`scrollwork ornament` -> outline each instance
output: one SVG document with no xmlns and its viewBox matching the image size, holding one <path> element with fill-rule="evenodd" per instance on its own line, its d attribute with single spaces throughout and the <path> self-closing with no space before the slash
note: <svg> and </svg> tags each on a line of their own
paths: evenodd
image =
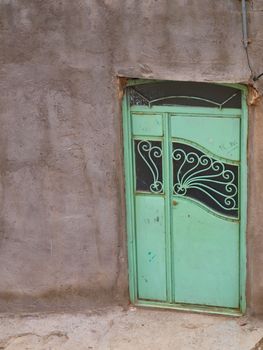
<svg viewBox="0 0 263 350">
<path fill-rule="evenodd" d="M 152 177 L 152 182 L 149 188 L 152 193 L 162 193 L 163 191 L 163 184 L 161 181 L 159 171 L 157 166 L 155 160 L 162 157 L 162 150 L 160 147 L 152 145 L 151 141 L 145 140 L 141 140 L 137 145 L 137 150 L 139 154 L 144 161 L 151 173 Z"/>
<path fill-rule="evenodd" d="M 203 197 L 208 199 L 213 202 L 215 207 L 220 208 L 220 212 L 238 212 L 238 181 L 235 174 L 232 170 L 226 168 L 226 164 L 221 161 L 213 158 L 210 155 L 202 153 L 199 149 L 195 153 L 192 146 L 190 147 L 191 151 L 183 150 L 183 144 L 177 143 L 182 147 L 177 147 L 172 151 L 172 156 L 175 161 L 176 175 L 173 189 L 174 195 L 185 196 L 189 196 L 190 191 L 201 192 Z M 205 200 L 202 204 L 206 205 Z"/>
</svg>

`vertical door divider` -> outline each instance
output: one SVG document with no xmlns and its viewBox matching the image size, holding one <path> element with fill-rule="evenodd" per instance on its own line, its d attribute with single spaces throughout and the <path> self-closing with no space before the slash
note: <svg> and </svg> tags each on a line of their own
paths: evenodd
<svg viewBox="0 0 263 350">
<path fill-rule="evenodd" d="M 164 180 L 165 202 L 165 221 L 166 243 L 166 270 L 167 292 L 167 301 L 172 304 L 173 298 L 173 292 L 172 273 L 171 236 L 171 204 L 172 198 L 171 191 L 172 185 L 171 181 L 172 177 L 171 176 L 172 172 L 171 165 L 171 147 L 170 126 L 169 113 L 163 113 L 164 133 L 164 145 L 163 143 L 164 155 L 163 159 L 164 165 L 164 171 L 165 177 L 164 175 L 165 182 Z"/>
</svg>

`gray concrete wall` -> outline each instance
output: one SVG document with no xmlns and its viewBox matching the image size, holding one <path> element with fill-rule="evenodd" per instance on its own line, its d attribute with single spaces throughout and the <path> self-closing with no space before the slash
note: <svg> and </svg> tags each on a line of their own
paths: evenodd
<svg viewBox="0 0 263 350">
<path fill-rule="evenodd" d="M 127 269 L 125 243 L 121 124 L 121 117 L 117 85 L 117 76 L 199 81 L 248 82 L 250 77 L 246 54 L 242 46 L 241 5 L 239 0 L 73 0 L 0 0 L 0 168 L 1 172 L 0 227 L 0 311 L 29 310 L 86 307 L 112 302 L 116 299 L 125 301 L 127 297 Z M 250 124 L 250 176 L 248 241 L 249 253 L 249 275 L 248 299 L 251 312 L 263 313 L 263 271 L 262 267 L 263 231 L 263 178 L 262 161 L 263 103 L 259 101 L 258 105 L 251 107 Z M 258 75 L 263 70 L 262 58 L 263 48 L 263 6 L 261 0 L 249 1 L 249 29 L 252 41 L 250 45 L 251 64 Z M 259 90 L 263 84 L 256 83 Z"/>
</svg>

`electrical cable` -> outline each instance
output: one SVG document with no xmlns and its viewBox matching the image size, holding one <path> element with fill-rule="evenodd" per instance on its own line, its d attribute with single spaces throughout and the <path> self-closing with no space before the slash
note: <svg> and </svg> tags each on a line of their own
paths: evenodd
<svg viewBox="0 0 263 350">
<path fill-rule="evenodd" d="M 254 81 L 255 77 L 250 61 L 250 59 L 248 49 L 248 48 L 247 46 L 246 48 L 244 44 L 245 53 L 246 51 L 247 63 L 250 70 L 252 79 L 253 79 Z"/>
<path fill-rule="evenodd" d="M 253 78 L 254 81 L 256 81 L 261 77 L 263 76 L 263 73 L 260 74 L 256 77 Z"/>
</svg>

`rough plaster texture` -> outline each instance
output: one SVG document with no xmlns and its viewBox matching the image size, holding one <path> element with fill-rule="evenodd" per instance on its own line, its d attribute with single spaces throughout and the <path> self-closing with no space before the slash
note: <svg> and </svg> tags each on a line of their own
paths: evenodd
<svg viewBox="0 0 263 350">
<path fill-rule="evenodd" d="M 241 7 L 239 0 L 214 1 L 208 0 L 55 0 L 0 0 L 0 7 L 0 187 L 0 311 L 30 310 L 83 307 L 112 302 L 116 296 L 121 300 L 127 300 L 127 265 L 126 261 L 124 193 L 122 164 L 121 113 L 118 99 L 117 76 L 200 81 L 249 82 L 250 72 L 242 44 Z M 249 249 L 249 270 L 248 301 L 252 312 L 263 313 L 263 274 L 262 265 L 263 233 L 262 196 L 263 182 L 262 155 L 263 105 L 259 102 L 257 106 L 251 107 L 250 128 L 250 185 L 248 243 Z M 262 71 L 263 35 L 262 19 L 263 11 L 261 0 L 249 1 L 249 31 L 252 41 L 250 45 L 251 63 L 257 75 Z M 262 83 L 256 83 L 260 91 Z"/>
<path fill-rule="evenodd" d="M 158 350 L 168 350 L 172 349 L 189 350 L 262 350 L 258 347 L 253 348 L 262 339 L 263 329 L 262 321 L 252 319 L 219 317 L 193 314 L 184 314 L 176 312 L 150 310 L 131 310 L 125 311 L 115 307 L 90 313 L 68 314 L 50 314 L 22 317 L 18 316 L 1 318 L 0 333 L 0 349 L 5 350 L 96 350 L 143 350 L 147 349 Z"/>
</svg>

